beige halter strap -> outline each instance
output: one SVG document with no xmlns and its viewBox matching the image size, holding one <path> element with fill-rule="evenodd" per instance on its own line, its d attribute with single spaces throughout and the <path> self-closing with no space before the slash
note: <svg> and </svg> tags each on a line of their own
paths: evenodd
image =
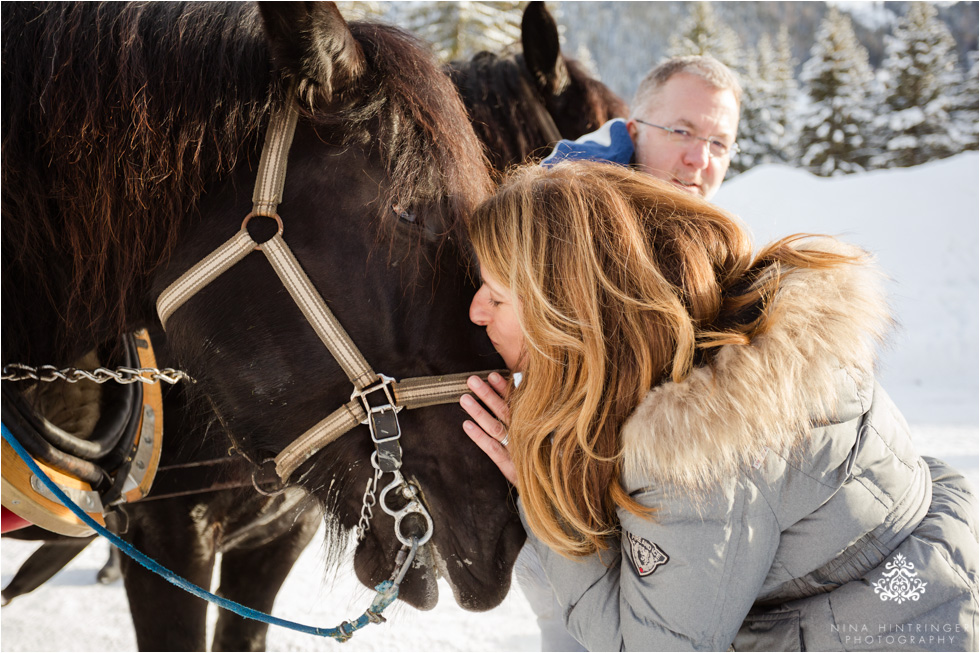
<svg viewBox="0 0 980 653">
<path fill-rule="evenodd" d="M 369 423 L 384 471 L 396 471 L 401 463 L 397 439 L 400 435 L 395 414 L 403 408 L 418 408 L 457 401 L 467 390 L 466 379 L 474 374 L 486 378 L 490 371 L 396 380 L 378 374 L 373 370 L 324 301 L 282 238 L 282 222 L 276 211 L 282 197 L 288 155 L 299 113 L 291 101 L 287 108 L 273 116 L 268 127 L 253 196 L 253 207 L 238 233 L 172 283 L 158 298 L 157 310 L 164 329 L 170 316 L 190 298 L 253 251 L 258 250 L 263 253 L 323 343 L 343 369 L 354 386 L 351 400 L 297 438 L 275 458 L 276 472 L 284 483 L 304 461 L 360 423 Z M 252 216 L 266 216 L 278 221 L 279 230 L 272 238 L 260 244 L 254 241 L 246 227 Z M 367 397 L 377 392 L 383 393 L 382 402 L 369 403 Z M 384 443 L 389 443 L 386 455 Z"/>
</svg>

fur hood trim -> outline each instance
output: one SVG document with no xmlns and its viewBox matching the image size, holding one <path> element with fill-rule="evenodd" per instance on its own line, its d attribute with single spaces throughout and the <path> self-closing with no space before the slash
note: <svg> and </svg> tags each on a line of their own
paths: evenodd
<svg viewBox="0 0 980 653">
<path fill-rule="evenodd" d="M 623 479 L 629 488 L 652 483 L 671 484 L 684 489 L 705 489 L 719 479 L 730 477 L 765 452 L 766 447 L 778 451 L 787 451 L 816 425 L 831 422 L 842 389 L 840 371 L 861 379 L 873 373 L 875 350 L 892 326 L 884 289 L 884 276 L 863 250 L 827 237 L 799 244 L 800 250 L 823 251 L 861 257 L 861 261 L 826 270 L 800 269 L 784 276 L 774 299 L 771 328 L 747 346 L 724 345 L 710 365 L 695 369 L 685 381 L 664 383 L 651 390 L 622 427 Z"/>
</svg>

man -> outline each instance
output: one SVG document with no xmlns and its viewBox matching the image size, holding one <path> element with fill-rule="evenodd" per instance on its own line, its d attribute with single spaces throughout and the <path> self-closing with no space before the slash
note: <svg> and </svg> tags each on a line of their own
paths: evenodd
<svg viewBox="0 0 980 653">
<path fill-rule="evenodd" d="M 738 150 L 736 139 L 742 91 L 735 74 L 726 66 L 710 56 L 685 56 L 666 60 L 649 71 L 640 83 L 633 100 L 630 118 L 610 120 L 598 130 L 573 141 L 561 140 L 541 165 L 552 165 L 563 160 L 590 159 L 629 165 L 708 200 L 714 196 L 723 181 L 732 157 Z M 535 552 L 529 547 L 524 547 L 515 565 L 515 576 L 537 617 L 543 651 L 585 651 L 565 628 L 563 613 L 567 607 L 558 603 Z"/>
<path fill-rule="evenodd" d="M 735 143 L 742 91 L 733 72 L 711 56 L 689 56 L 670 59 L 653 68 L 641 81 L 633 101 L 629 120 L 616 119 L 605 124 L 602 128 L 575 141 L 562 140 L 541 164 L 550 165 L 567 159 L 595 159 L 630 165 L 706 199 L 711 199 L 721 185 L 737 147 Z"/>
</svg>

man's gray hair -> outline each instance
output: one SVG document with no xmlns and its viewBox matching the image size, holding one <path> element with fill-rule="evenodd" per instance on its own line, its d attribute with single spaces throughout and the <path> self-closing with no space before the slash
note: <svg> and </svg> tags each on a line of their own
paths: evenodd
<svg viewBox="0 0 980 653">
<path fill-rule="evenodd" d="M 685 73 L 697 76 L 713 87 L 722 90 L 730 90 L 734 93 L 737 103 L 741 105 L 742 90 L 737 77 L 731 69 L 710 55 L 692 55 L 671 58 L 661 62 L 647 73 L 639 85 L 631 105 L 633 116 L 642 109 L 646 109 L 666 82 L 673 76 L 679 73 Z"/>
</svg>

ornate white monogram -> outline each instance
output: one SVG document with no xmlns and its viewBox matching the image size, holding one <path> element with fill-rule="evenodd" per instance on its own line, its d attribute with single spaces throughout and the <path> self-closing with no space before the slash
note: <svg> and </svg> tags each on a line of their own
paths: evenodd
<svg viewBox="0 0 980 653">
<path fill-rule="evenodd" d="M 923 593 L 927 584 L 918 578 L 918 572 L 914 572 L 914 564 L 906 559 L 903 554 L 899 553 L 895 557 L 893 561 L 886 564 L 887 570 L 882 578 L 874 584 L 875 591 L 882 601 L 893 600 L 900 604 L 908 600 L 917 601 Z"/>
</svg>

